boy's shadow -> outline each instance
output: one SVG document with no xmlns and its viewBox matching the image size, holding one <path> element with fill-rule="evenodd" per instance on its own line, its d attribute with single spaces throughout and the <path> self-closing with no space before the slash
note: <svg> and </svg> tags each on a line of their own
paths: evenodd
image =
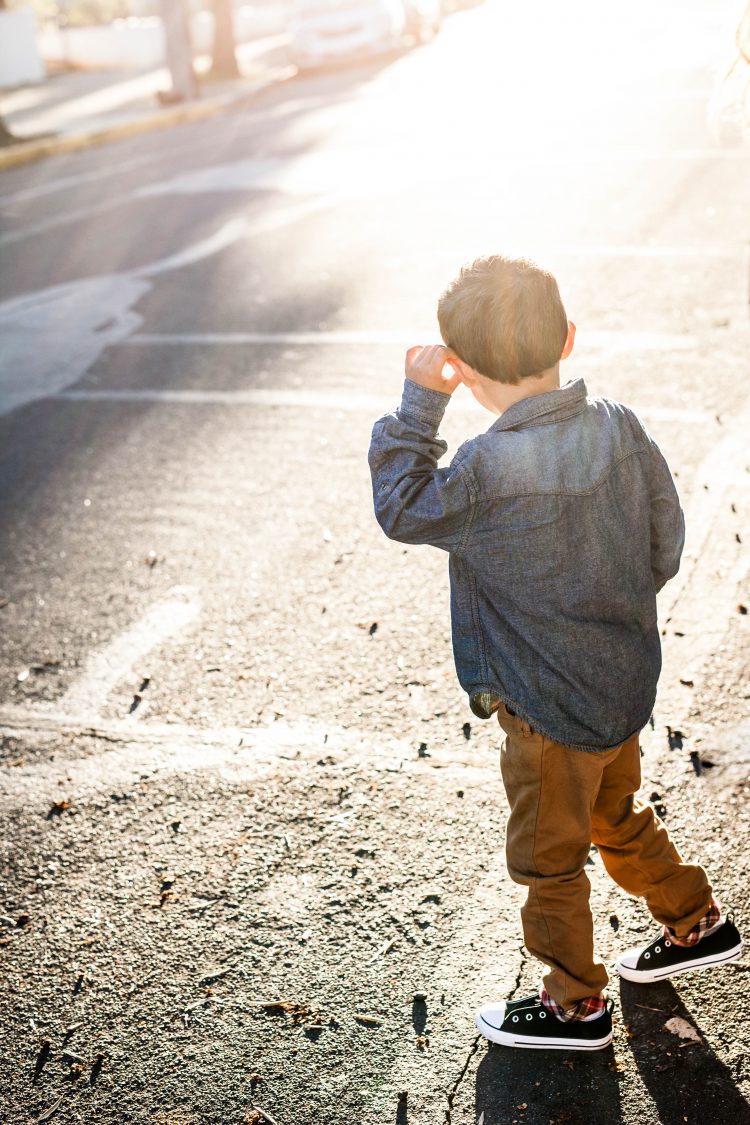
<svg viewBox="0 0 750 1125">
<path fill-rule="evenodd" d="M 706 1042 L 703 1033 L 669 981 L 643 986 L 621 980 L 621 1020 L 628 1032 L 626 1058 L 615 1061 L 614 1048 L 588 1053 L 571 1051 L 519 1050 L 490 1046 L 479 1064 L 476 1077 L 475 1120 L 487 1125 L 506 1125 L 515 1119 L 531 1125 L 614 1125 L 622 1120 L 619 1083 L 633 1067 L 637 1072 L 655 1106 L 660 1125 L 682 1125 L 686 1122 L 729 1122 L 733 1125 L 750 1125 L 750 1107 L 728 1069 Z M 664 1029 L 665 1021 L 678 1016 L 696 1029 L 702 1042 L 689 1042 Z"/>
<path fill-rule="evenodd" d="M 591 1052 L 548 1050 L 519 1050 L 490 1045 L 478 1067 L 476 1078 L 475 1121 L 482 1120 L 483 1125 L 508 1125 L 513 1121 L 521 1121 L 526 1125 L 614 1125 L 621 1120 L 620 1091 L 612 1047 Z"/>
<path fill-rule="evenodd" d="M 750 1106 L 739 1090 L 730 1071 L 709 1046 L 702 1031 L 669 981 L 644 986 L 620 980 L 622 1020 L 630 1032 L 629 1044 L 641 1078 L 657 1108 L 661 1125 L 684 1125 L 684 1120 L 730 1122 L 734 1125 L 750 1125 Z M 700 1042 L 690 1041 L 664 1030 L 665 1021 L 677 1016 L 695 1028 L 701 1038 Z M 744 999 L 738 989 L 737 1002 L 744 1006 Z"/>
</svg>

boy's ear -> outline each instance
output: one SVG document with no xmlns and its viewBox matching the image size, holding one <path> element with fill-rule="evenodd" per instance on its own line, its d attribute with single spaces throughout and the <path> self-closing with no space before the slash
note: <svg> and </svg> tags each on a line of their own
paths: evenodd
<svg viewBox="0 0 750 1125">
<path fill-rule="evenodd" d="M 567 359 L 573 349 L 576 331 L 576 325 L 572 322 L 568 321 L 568 331 L 565 343 L 561 355 L 561 360 Z"/>
<path fill-rule="evenodd" d="M 476 385 L 477 381 L 476 371 L 467 364 L 456 356 L 452 355 L 449 362 L 463 383 L 469 387 Z"/>
</svg>

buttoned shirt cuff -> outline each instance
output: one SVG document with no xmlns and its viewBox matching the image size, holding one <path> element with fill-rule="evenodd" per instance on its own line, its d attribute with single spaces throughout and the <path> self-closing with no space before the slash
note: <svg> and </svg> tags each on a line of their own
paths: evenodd
<svg viewBox="0 0 750 1125">
<path fill-rule="evenodd" d="M 451 396 L 422 386 L 405 378 L 401 403 L 398 412 L 400 417 L 412 419 L 426 423 L 436 430 L 442 419 Z"/>
</svg>

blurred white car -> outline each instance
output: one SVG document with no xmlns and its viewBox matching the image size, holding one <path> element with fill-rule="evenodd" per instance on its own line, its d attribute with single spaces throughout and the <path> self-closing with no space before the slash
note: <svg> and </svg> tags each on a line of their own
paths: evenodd
<svg viewBox="0 0 750 1125">
<path fill-rule="evenodd" d="M 346 59 L 376 54 L 399 46 L 406 31 L 406 11 L 402 0 L 294 0 L 290 31 L 290 53 L 292 61 L 301 69 L 315 68 Z"/>
</svg>

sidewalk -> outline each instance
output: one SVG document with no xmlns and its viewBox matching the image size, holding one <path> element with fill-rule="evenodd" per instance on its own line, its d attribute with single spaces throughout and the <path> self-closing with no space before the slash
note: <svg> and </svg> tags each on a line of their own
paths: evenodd
<svg viewBox="0 0 750 1125">
<path fill-rule="evenodd" d="M 136 133 L 210 116 L 250 98 L 268 84 L 291 77 L 295 71 L 288 61 L 286 34 L 278 34 L 242 44 L 236 51 L 241 74 L 238 80 L 219 82 L 203 79 L 201 97 L 193 101 L 165 106 L 160 103 L 158 94 L 170 90 L 171 82 L 167 67 L 138 71 L 62 71 L 50 73 L 44 83 L 0 93 L 0 114 L 6 125 L 21 142 L 0 149 L 0 170 L 48 155 L 71 151 Z M 198 76 L 206 74 L 211 60 L 204 56 L 195 60 Z"/>
</svg>

